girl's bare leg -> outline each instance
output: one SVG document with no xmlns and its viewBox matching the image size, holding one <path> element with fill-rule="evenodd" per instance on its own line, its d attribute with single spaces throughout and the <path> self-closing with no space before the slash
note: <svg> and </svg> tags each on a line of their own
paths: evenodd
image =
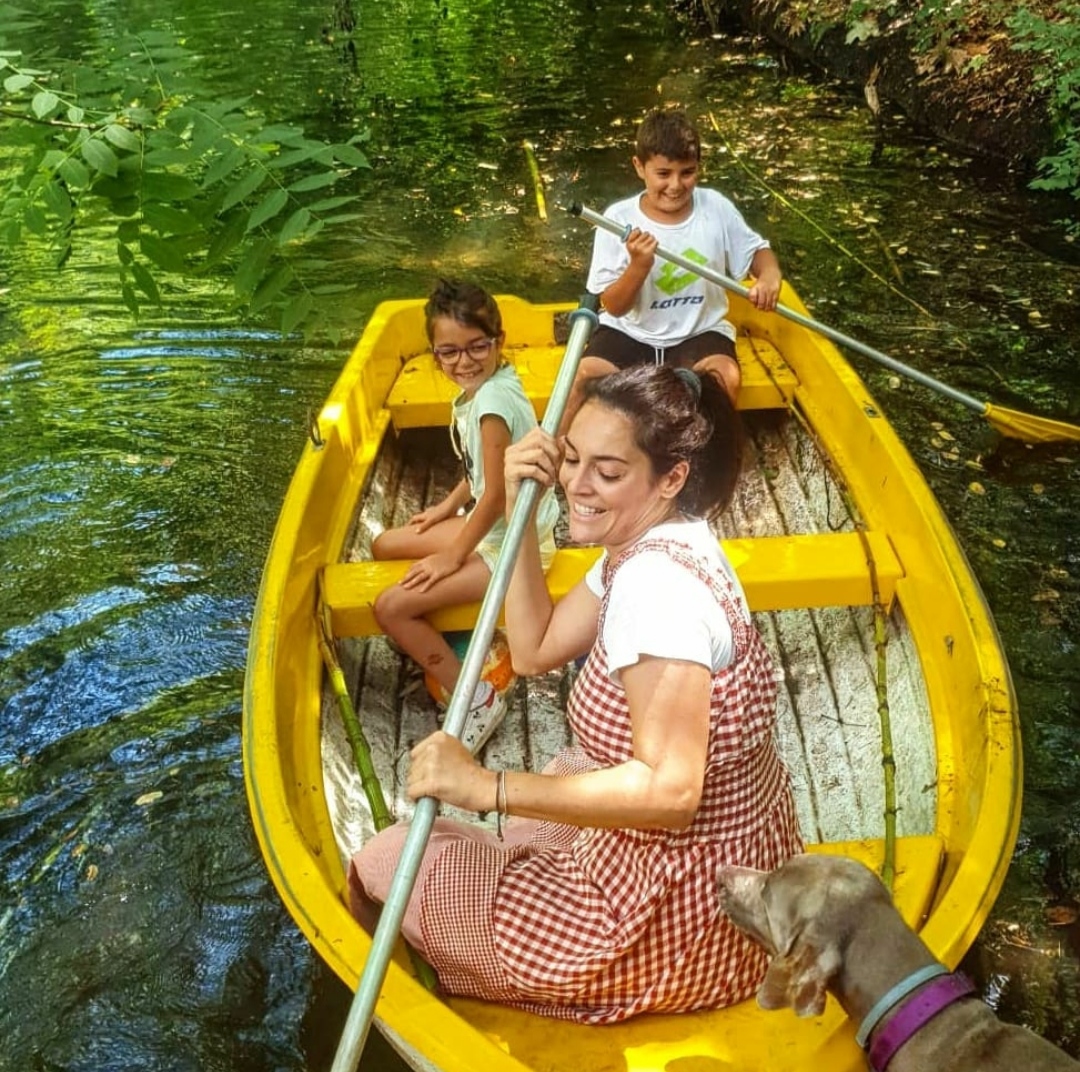
<svg viewBox="0 0 1080 1072">
<path fill-rule="evenodd" d="M 437 680 L 448 693 L 452 691 L 460 674 L 461 662 L 440 633 L 424 616 L 437 608 L 481 600 L 492 576 L 483 561 L 474 552 L 456 573 L 437 581 L 425 593 L 395 585 L 380 594 L 374 605 L 375 616 L 383 630 L 408 654 Z"/>
<path fill-rule="evenodd" d="M 373 540 L 372 555 L 374 559 L 380 561 L 398 559 L 417 559 L 442 550 L 452 543 L 465 525 L 465 516 L 455 516 L 436 523 L 423 532 L 417 532 L 415 526 L 403 526 L 386 530 Z"/>
</svg>

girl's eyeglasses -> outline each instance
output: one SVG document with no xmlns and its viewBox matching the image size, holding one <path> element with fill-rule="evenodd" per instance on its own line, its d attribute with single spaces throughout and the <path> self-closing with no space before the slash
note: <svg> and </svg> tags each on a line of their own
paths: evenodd
<svg viewBox="0 0 1080 1072">
<path fill-rule="evenodd" d="M 494 337 L 475 340 L 462 347 L 458 347 L 450 345 L 435 347 L 433 351 L 434 356 L 439 363 L 444 366 L 456 365 L 465 353 L 472 359 L 478 361 L 484 360 L 498 340 Z"/>
</svg>

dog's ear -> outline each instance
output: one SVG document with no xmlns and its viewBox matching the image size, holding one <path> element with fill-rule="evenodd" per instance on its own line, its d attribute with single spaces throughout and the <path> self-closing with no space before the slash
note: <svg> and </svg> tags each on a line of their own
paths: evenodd
<svg viewBox="0 0 1080 1072">
<path fill-rule="evenodd" d="M 799 1017 L 819 1016 L 824 1012 L 828 985 L 840 968 L 841 960 L 838 950 L 830 944 L 814 941 L 813 937 L 804 933 L 787 952 L 773 958 L 758 992 L 757 999 L 760 1006 L 768 1010 L 791 1007 Z"/>
</svg>

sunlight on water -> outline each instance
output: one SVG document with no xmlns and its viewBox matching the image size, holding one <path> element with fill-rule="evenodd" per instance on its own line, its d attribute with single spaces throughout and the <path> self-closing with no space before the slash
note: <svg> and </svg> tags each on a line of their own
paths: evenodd
<svg viewBox="0 0 1080 1072">
<path fill-rule="evenodd" d="M 319 408 L 348 350 L 236 323 L 222 279 L 168 287 L 165 306 L 132 323 L 118 298 L 112 232 L 88 218 L 85 244 L 59 276 L 50 251 L 31 243 L 0 271 L 0 697 L 0 887 L 11 894 L 0 902 L 0 1069 L 309 1069 L 328 1067 L 348 998 L 315 960 L 271 889 L 249 825 L 239 757 L 239 720 L 247 633 L 264 556 L 311 410 Z M 175 80 L 224 95 L 251 94 L 264 114 L 337 139 L 367 128 L 372 172 L 359 180 L 361 217 L 320 249 L 333 278 L 355 286 L 326 316 L 351 341 L 379 300 L 423 295 L 438 274 L 470 275 L 491 289 L 543 300 L 576 300 L 584 283 L 592 234 L 565 211 L 574 200 L 599 209 L 636 186 L 629 160 L 633 129 L 643 110 L 662 101 L 680 100 L 702 121 L 707 181 L 735 197 L 753 223 L 771 237 L 789 276 L 817 318 L 971 393 L 1026 410 L 1077 419 L 1076 257 L 1056 240 L 1049 211 L 1014 183 L 991 180 L 890 117 L 880 138 L 855 92 L 785 71 L 754 41 L 686 37 L 659 4 L 556 2 L 489 5 L 345 2 L 310 11 L 272 0 L 258 10 L 207 2 L 104 4 L 73 14 L 46 0 L 24 31 L 0 29 L 0 47 L 95 53 L 122 29 L 170 26 L 202 60 Z M 1002 446 L 979 418 L 853 358 L 943 503 L 988 595 L 1012 663 L 1026 727 L 1025 831 L 1006 892 L 973 959 L 1012 1019 L 1039 1018 L 1044 1031 L 1076 1046 L 1074 1013 L 1032 991 L 1075 993 L 1077 935 L 1053 928 L 1044 909 L 1076 891 L 1078 678 L 1080 458 L 1074 449 Z M 1008 918 L 1031 948 L 1063 944 L 1056 975 L 1028 983 L 1002 935 Z M 521 142 L 535 144 L 550 220 L 541 223 Z M 362 1067 L 387 1072 L 401 1065 L 374 1036 Z M 3 174 L 13 168 L 14 145 L 0 148 Z"/>
</svg>

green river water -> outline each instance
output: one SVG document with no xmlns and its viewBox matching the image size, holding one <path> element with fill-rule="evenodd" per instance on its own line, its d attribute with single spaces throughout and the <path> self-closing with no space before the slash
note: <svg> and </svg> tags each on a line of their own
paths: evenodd
<svg viewBox="0 0 1080 1072">
<path fill-rule="evenodd" d="M 328 1068 L 350 998 L 300 938 L 268 881 L 248 822 L 238 733 L 247 632 L 272 525 L 305 436 L 306 413 L 325 397 L 349 344 L 308 344 L 232 318 L 227 292 L 212 282 L 166 287 L 164 303 L 134 323 L 118 298 L 111 242 L 88 221 L 80 248 L 61 274 L 32 242 L 0 264 L 0 1070 L 296 1071 Z M 636 187 L 629 159 L 634 124 L 650 105 L 677 100 L 703 123 L 707 181 L 733 196 L 754 225 L 770 236 L 790 278 L 817 318 L 981 398 L 1074 421 L 1080 418 L 1080 258 L 1054 222 L 1062 207 L 1036 198 L 1000 167 L 974 165 L 888 115 L 879 131 L 857 92 L 789 68 L 750 38 L 693 33 L 658 3 L 355 1 L 352 32 L 335 29 L 335 7 L 266 0 L 257 7 L 204 0 L 44 0 L 13 29 L 0 18 L 0 48 L 92 59 L 123 31 L 169 30 L 199 57 L 200 85 L 222 95 L 252 94 L 265 114 L 336 141 L 367 128 L 373 170 L 356 178 L 360 216 L 321 248 L 327 278 L 352 285 L 330 316 L 349 341 L 380 299 L 422 295 L 438 272 L 470 276 L 493 290 L 544 300 L 574 300 L 582 290 L 592 235 L 560 207 L 576 199 L 596 209 Z M 1013 669 L 1023 723 L 1026 777 L 1022 833 L 1004 893 L 965 965 L 999 1012 L 1080 1053 L 1080 747 L 1080 536 L 1080 451 L 1002 443 L 980 417 L 853 358 L 942 501 L 985 590 Z M 540 220 L 522 142 L 535 144 L 551 219 Z M 373 1034 L 361 1066 L 368 1072 L 401 1067 Z M 0 136 L 0 168 L 10 168 L 18 147 Z"/>
</svg>

